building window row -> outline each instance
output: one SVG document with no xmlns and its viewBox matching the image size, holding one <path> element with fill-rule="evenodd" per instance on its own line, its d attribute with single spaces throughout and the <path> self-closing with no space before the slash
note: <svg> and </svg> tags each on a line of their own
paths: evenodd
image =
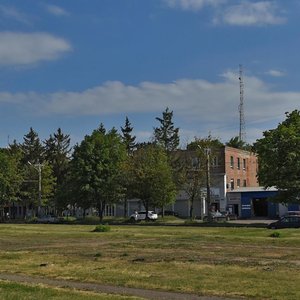
<svg viewBox="0 0 300 300">
<path fill-rule="evenodd" d="M 230 181 L 230 188 L 231 190 L 235 189 L 235 183 L 233 177 Z M 236 182 L 236 187 L 239 188 L 241 187 L 241 179 L 237 179 Z M 243 186 L 243 187 L 247 187 L 247 180 L 245 179 L 244 178 L 242 182 Z"/>
<path fill-rule="evenodd" d="M 240 170 L 242 166 L 243 170 L 246 170 L 246 159 L 242 159 L 242 162 L 240 157 L 239 156 L 237 159 L 237 169 L 239 169 Z M 234 157 L 232 156 L 230 156 L 230 166 L 233 170 L 235 164 L 234 161 Z"/>
<path fill-rule="evenodd" d="M 193 157 L 191 161 L 192 168 L 195 169 L 199 169 L 200 167 L 200 159 L 197 157 Z M 219 158 L 216 156 L 215 156 L 211 158 L 210 162 L 212 167 L 218 167 L 220 165 L 219 162 Z"/>
</svg>

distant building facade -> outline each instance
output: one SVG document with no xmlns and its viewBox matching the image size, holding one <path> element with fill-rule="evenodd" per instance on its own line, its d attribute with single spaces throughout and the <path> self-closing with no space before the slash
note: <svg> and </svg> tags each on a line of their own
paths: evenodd
<svg viewBox="0 0 300 300">
<path fill-rule="evenodd" d="M 239 207 L 235 206 L 235 203 L 228 203 L 227 193 L 245 187 L 258 187 L 257 174 L 258 167 L 257 156 L 252 152 L 226 146 L 222 146 L 210 153 L 210 178 L 211 184 L 210 188 L 211 194 L 211 209 L 214 210 L 224 211 L 229 210 L 239 216 Z M 171 207 L 181 215 L 185 217 L 189 217 L 190 203 L 187 193 L 182 190 L 177 195 L 176 201 Z M 206 192 L 205 185 L 203 185 L 203 194 L 205 195 L 194 204 L 194 209 L 196 217 L 207 213 Z M 191 155 L 191 162 L 195 161 L 198 155 L 198 151 L 191 151 L 185 150 L 190 157 Z"/>
</svg>

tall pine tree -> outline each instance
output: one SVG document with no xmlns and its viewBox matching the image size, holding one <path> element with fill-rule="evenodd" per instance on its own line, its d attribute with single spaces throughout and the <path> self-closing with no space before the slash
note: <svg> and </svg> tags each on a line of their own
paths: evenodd
<svg viewBox="0 0 300 300">
<path fill-rule="evenodd" d="M 22 142 L 21 147 L 23 154 L 23 163 L 26 164 L 29 162 L 33 164 L 38 163 L 42 163 L 44 160 L 44 149 L 42 144 L 36 131 L 31 127 L 29 131 L 23 138 L 23 144 Z"/>
<path fill-rule="evenodd" d="M 134 150 L 136 145 L 135 142 L 136 136 L 133 136 L 132 134 L 133 128 L 127 116 L 126 115 L 125 126 L 123 127 L 121 127 L 122 135 L 122 140 L 125 145 L 128 155 L 132 154 L 133 150 Z"/>
<path fill-rule="evenodd" d="M 156 117 L 156 120 L 159 121 L 160 125 L 159 127 L 154 128 L 154 141 L 158 144 L 162 146 L 167 152 L 171 152 L 177 149 L 178 148 L 180 139 L 179 138 L 179 128 L 175 128 L 174 126 L 173 119 L 173 111 L 169 111 L 169 108 L 167 107 L 163 114 L 162 118 Z"/>
<path fill-rule="evenodd" d="M 136 137 L 132 135 L 133 128 L 127 116 L 126 115 L 125 126 L 121 127 L 122 135 L 121 137 L 127 153 L 127 161 L 129 164 L 130 158 L 130 157 L 133 153 L 136 147 L 136 145 L 135 141 Z M 127 216 L 128 211 L 127 206 L 128 198 L 129 200 L 132 196 L 132 180 L 126 173 L 128 170 L 127 166 L 129 165 L 125 163 L 124 168 L 124 175 L 126 176 L 123 176 L 125 191 L 124 198 L 124 218 L 128 217 Z"/>
<path fill-rule="evenodd" d="M 44 141 L 45 149 L 45 155 L 46 159 L 52 167 L 54 177 L 56 181 L 56 185 L 53 197 L 54 203 L 56 207 L 61 211 L 65 206 L 64 200 L 65 198 L 63 194 L 64 192 L 64 186 L 66 183 L 67 178 L 67 174 L 69 166 L 71 151 L 72 149 L 70 145 L 70 136 L 63 133 L 59 127 L 57 132 L 52 135 L 46 140 Z"/>
</svg>

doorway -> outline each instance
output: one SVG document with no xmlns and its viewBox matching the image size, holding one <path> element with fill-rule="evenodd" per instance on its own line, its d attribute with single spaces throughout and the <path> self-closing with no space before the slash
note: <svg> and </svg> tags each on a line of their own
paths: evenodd
<svg viewBox="0 0 300 300">
<path fill-rule="evenodd" d="M 256 198 L 252 199 L 253 216 L 256 217 L 268 217 L 268 203 L 266 199 L 267 198 Z"/>
</svg>

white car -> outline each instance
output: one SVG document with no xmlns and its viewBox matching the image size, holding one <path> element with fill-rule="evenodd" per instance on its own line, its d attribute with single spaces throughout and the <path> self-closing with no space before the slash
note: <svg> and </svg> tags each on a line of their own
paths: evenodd
<svg viewBox="0 0 300 300">
<path fill-rule="evenodd" d="M 130 220 L 135 221 L 139 221 L 148 219 L 149 220 L 154 221 L 158 219 L 158 215 L 153 211 L 148 211 L 148 216 L 146 219 L 146 211 L 139 211 L 141 212 L 137 212 L 133 213 L 130 217 Z"/>
</svg>

